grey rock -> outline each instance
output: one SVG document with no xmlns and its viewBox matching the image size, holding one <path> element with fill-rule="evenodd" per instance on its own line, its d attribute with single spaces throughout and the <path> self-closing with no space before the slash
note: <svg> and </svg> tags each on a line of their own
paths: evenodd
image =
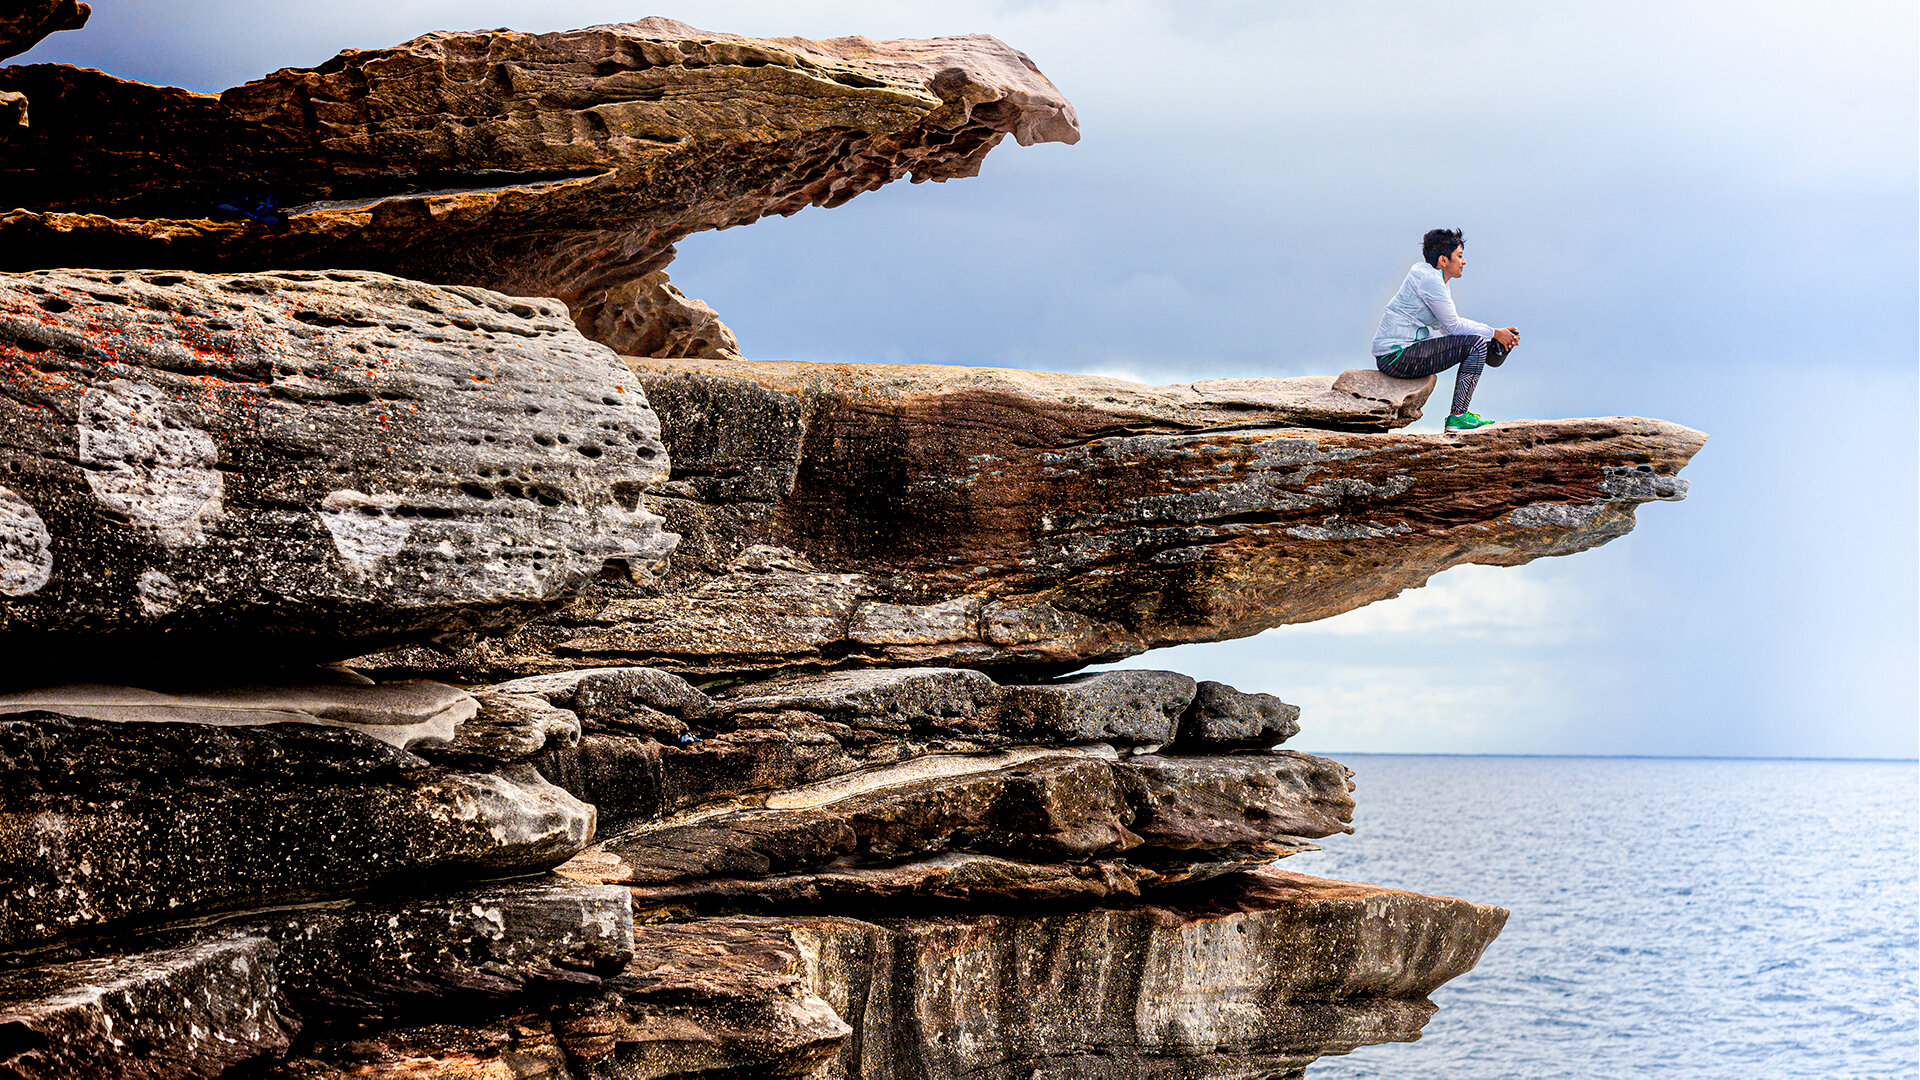
<svg viewBox="0 0 1920 1080">
<path fill-rule="evenodd" d="M 421 746 L 418 750 L 430 760 L 460 766 L 480 766 L 526 760 L 539 754 L 575 746 L 581 735 L 580 719 L 571 710 L 556 708 L 539 695 L 509 693 L 480 688 L 471 694 L 477 706 L 475 714 L 458 725 L 449 741 L 442 745 Z"/>
<path fill-rule="evenodd" d="M 511 625 L 557 606 L 612 559 L 653 562 L 674 542 L 637 498 L 666 472 L 666 457 L 644 391 L 609 349 L 581 338 L 561 305 L 363 273 L 264 273 L 220 276 L 165 272 L 48 271 L 0 277 L 0 468 L 0 640 L 14 657 L 97 657 L 100 642 L 114 641 L 119 664 L 285 663 L 365 652 L 371 646 Z"/>
<path fill-rule="evenodd" d="M 632 899 L 626 888 L 579 884 L 549 875 L 533 881 L 476 885 L 445 894 L 416 895 L 405 899 L 299 911 L 252 920 L 247 926 L 279 943 L 279 992 L 305 1015 L 350 1016 L 369 1012 L 385 1014 L 454 1003 L 464 1010 L 519 996 L 531 989 L 590 991 L 627 965 L 633 950 Z"/>
<path fill-rule="evenodd" d="M 1181 719 L 1196 696 L 1195 681 L 1172 671 L 1122 670 L 1076 676 L 1048 684 L 1007 686 L 1003 715 L 1007 729 L 1038 742 L 1088 742 L 1113 740 L 1139 744 L 1164 744 L 1174 741 Z"/>
<path fill-rule="evenodd" d="M 894 668 L 836 672 L 750 684 L 722 701 L 730 714 L 800 711 L 868 728 L 903 732 L 924 730 L 991 732 L 1006 691 L 984 673 L 966 669 L 940 668 Z"/>
<path fill-rule="evenodd" d="M 217 1077 L 230 1066 L 285 1051 L 299 1026 L 277 997 L 277 946 L 263 936 L 231 933 L 176 947 L 0 971 L 0 1074 L 12 1080 L 179 1080 Z"/>
<path fill-rule="evenodd" d="M 413 755 L 345 730 L 290 724 L 225 728 L 193 724 L 132 724 L 65 718 L 43 713 L 0 719 L 0 762 L 9 780 L 0 790 L 0 877 L 11 884 L 0 896 L 0 948 L 19 947 L 124 923 L 337 895 L 402 875 L 505 876 L 534 872 L 562 862 L 586 846 L 594 831 L 594 809 L 548 783 L 526 764 L 502 766 L 492 773 L 437 769 Z"/>
<path fill-rule="evenodd" d="M 184 723 L 217 726 L 251 726 L 292 723 L 345 728 L 403 749 L 422 742 L 445 743 L 453 739 L 457 728 L 474 720 L 479 707 L 473 696 L 455 687 L 423 681 L 406 681 L 379 685 L 257 685 L 174 692 L 98 684 L 73 684 L 0 694 L 0 717 L 42 711 L 66 716 L 121 723 Z"/>
<path fill-rule="evenodd" d="M 1200 681 L 1191 705 L 1181 720 L 1173 748 L 1180 749 L 1231 746 L 1264 747 L 1281 743 L 1298 733 L 1300 709 L 1269 694 L 1243 692 L 1225 684 L 1213 681 Z"/>
<path fill-rule="evenodd" d="M 619 730 L 653 735 L 672 740 L 689 732 L 688 721 L 703 721 L 720 711 L 707 695 L 676 675 L 649 667 L 592 667 L 528 677 L 494 685 L 494 692 L 536 696 L 577 715 L 586 730 Z"/>
</svg>

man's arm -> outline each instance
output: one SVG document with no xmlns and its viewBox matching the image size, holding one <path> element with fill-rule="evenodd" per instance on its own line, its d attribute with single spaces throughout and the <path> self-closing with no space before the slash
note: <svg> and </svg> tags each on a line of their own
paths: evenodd
<svg viewBox="0 0 1920 1080">
<path fill-rule="evenodd" d="M 1446 334 L 1486 337 L 1497 337 L 1495 328 L 1459 315 L 1449 292 L 1443 284 L 1428 280 L 1419 283 L 1417 287 L 1421 298 L 1432 312 Z"/>
</svg>

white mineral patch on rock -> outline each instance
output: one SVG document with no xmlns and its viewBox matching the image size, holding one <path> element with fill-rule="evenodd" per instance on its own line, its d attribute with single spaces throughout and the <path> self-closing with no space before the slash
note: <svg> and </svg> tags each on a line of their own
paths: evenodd
<svg viewBox="0 0 1920 1080">
<path fill-rule="evenodd" d="M 33 507 L 9 489 L 0 486 L 0 595 L 19 596 L 31 594 L 45 585 L 50 577 L 53 563 L 51 537 L 45 524 Z"/>
<path fill-rule="evenodd" d="M 164 573 L 156 570 L 148 570 L 137 579 L 136 590 L 140 605 L 144 613 L 151 618 L 158 618 L 170 613 L 178 607 L 181 599 L 181 591 L 176 582 Z"/>
<path fill-rule="evenodd" d="M 142 526 L 173 527 L 192 522 L 218 503 L 223 491 L 223 478 L 216 468 L 217 454 L 211 436 L 186 420 L 186 411 L 151 384 L 118 379 L 87 391 L 81 402 L 79 425 L 79 458 L 94 494 L 114 513 Z"/>
<path fill-rule="evenodd" d="M 403 549 L 411 529 L 411 522 L 394 515 L 401 501 L 396 495 L 371 495 L 351 490 L 335 490 L 323 499 L 319 516 L 332 537 L 339 554 L 351 567 L 364 568 Z"/>
</svg>

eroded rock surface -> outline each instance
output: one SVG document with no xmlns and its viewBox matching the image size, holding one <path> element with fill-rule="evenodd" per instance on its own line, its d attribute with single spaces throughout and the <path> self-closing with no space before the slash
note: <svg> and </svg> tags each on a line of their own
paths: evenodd
<svg viewBox="0 0 1920 1080">
<path fill-rule="evenodd" d="M 58 271 L 0 277 L 0 639 L 22 673 L 31 654 L 46 664 L 113 648 L 120 672 L 144 662 L 172 671 L 181 657 L 266 666 L 360 651 L 367 644 L 509 625 L 556 604 L 615 558 L 643 565 L 662 557 L 674 540 L 637 500 L 666 470 L 655 417 L 642 390 L 609 350 L 581 338 L 556 304 L 362 274 L 274 273 L 220 277 L 151 272 Z"/>
<path fill-rule="evenodd" d="M 1182 387 L 1146 387 L 1116 380 L 982 369 L 813 364 L 635 361 L 671 452 L 672 478 L 648 494 L 683 540 L 662 575 L 640 583 L 600 580 L 564 609 L 510 635 L 446 653 L 412 650 L 368 662 L 391 671 L 507 675 L 603 665 L 644 664 L 704 677 L 773 670 L 926 665 L 1053 673 L 1170 644 L 1246 636 L 1282 623 L 1312 621 L 1392 596 L 1462 562 L 1508 565 L 1585 550 L 1627 533 L 1641 502 L 1683 497 L 1687 483 L 1676 476 L 1706 436 L 1671 423 L 1630 417 L 1501 423 L 1464 437 L 1344 431 L 1307 395 L 1295 409 Z"/>
<path fill-rule="evenodd" d="M 32 97 L 37 121 L 10 144 L 0 181 L 0 235 L 0 266 L 165 266 L 202 270 L 351 267 L 562 300 L 582 316 L 582 328 L 625 344 L 677 334 L 658 306 L 634 305 L 634 284 L 671 261 L 674 242 L 691 233 L 842 202 L 899 178 L 938 180 L 975 175 L 985 154 L 1009 133 L 1022 143 L 1078 140 L 1074 110 L 1026 56 L 985 35 L 916 41 L 760 39 L 708 32 L 660 18 L 560 33 L 436 32 L 390 48 L 350 51 L 315 69 L 286 69 L 215 96 L 141 84 L 88 70 L 36 64 L 0 72 L 0 90 Z M 216 220 L 222 203 L 255 205 L 266 196 L 282 209 L 253 219 Z"/>
</svg>

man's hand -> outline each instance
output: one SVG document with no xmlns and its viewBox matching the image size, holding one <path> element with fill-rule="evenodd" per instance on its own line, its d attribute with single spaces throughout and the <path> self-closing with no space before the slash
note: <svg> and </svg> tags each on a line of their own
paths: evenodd
<svg viewBox="0 0 1920 1080">
<path fill-rule="evenodd" d="M 1510 350 L 1516 347 L 1518 342 L 1517 327 L 1508 327 L 1501 329 L 1496 329 L 1493 336 L 1496 341 L 1505 348 Z"/>
</svg>

